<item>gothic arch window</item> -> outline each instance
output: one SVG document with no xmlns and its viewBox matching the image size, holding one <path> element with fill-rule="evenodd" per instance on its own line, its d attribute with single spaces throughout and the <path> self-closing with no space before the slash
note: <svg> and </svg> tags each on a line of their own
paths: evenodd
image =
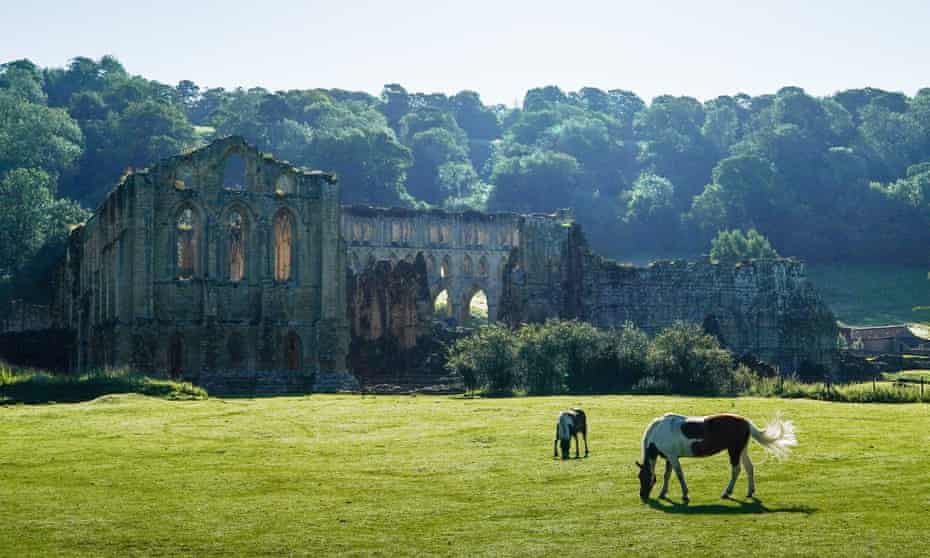
<svg viewBox="0 0 930 558">
<path fill-rule="evenodd" d="M 223 187 L 230 190 L 241 191 L 246 189 L 246 163 L 244 158 L 238 153 L 231 153 L 225 160 L 223 176 Z"/>
<path fill-rule="evenodd" d="M 275 186 L 275 192 L 280 195 L 295 193 L 296 189 L 295 181 L 293 176 L 286 174 L 282 174 L 277 180 Z"/>
<path fill-rule="evenodd" d="M 189 279 L 199 274 L 199 254 L 198 247 L 200 232 L 200 224 L 196 213 L 189 207 L 180 211 L 176 220 L 176 274 L 178 278 Z"/>
<path fill-rule="evenodd" d="M 429 243 L 437 243 L 441 242 L 441 231 L 439 226 L 435 224 L 431 224 L 429 227 Z"/>
<path fill-rule="evenodd" d="M 451 260 L 448 255 L 443 258 L 440 268 L 440 278 L 447 278 L 451 276 L 452 270 Z"/>
<path fill-rule="evenodd" d="M 478 275 L 484 277 L 488 276 L 488 271 L 489 269 L 487 260 L 484 256 L 480 256 L 478 264 Z"/>
<path fill-rule="evenodd" d="M 435 268 L 436 265 L 434 256 L 430 255 L 426 257 L 426 264 L 427 274 L 431 274 Z"/>
<path fill-rule="evenodd" d="M 273 222 L 274 248 L 274 278 L 278 281 L 287 281 L 292 279 L 293 275 L 292 265 L 293 265 L 295 241 L 295 225 L 293 216 L 289 211 L 281 209 L 275 216 Z"/>
<path fill-rule="evenodd" d="M 287 369 L 293 371 L 301 369 L 301 342 L 299 336 L 294 332 L 289 332 L 286 338 L 285 345 L 285 364 Z"/>
<path fill-rule="evenodd" d="M 470 256 L 466 255 L 463 260 L 463 275 L 471 275 L 473 271 L 473 264 Z"/>
<path fill-rule="evenodd" d="M 451 226 L 446 224 L 441 226 L 441 242 L 446 243 L 450 243 L 452 239 Z"/>
<path fill-rule="evenodd" d="M 246 270 L 246 223 L 241 213 L 237 210 L 234 210 L 229 213 L 227 220 L 227 273 L 229 281 L 238 282 L 245 278 Z"/>
<path fill-rule="evenodd" d="M 391 222 L 391 242 L 398 242 L 398 243 L 403 241 L 403 236 L 402 223 L 398 222 Z"/>
<path fill-rule="evenodd" d="M 242 336 L 237 333 L 232 333 L 229 337 L 227 343 L 227 348 L 229 360 L 229 367 L 233 369 L 238 369 L 243 367 L 244 361 L 244 346 Z"/>
<path fill-rule="evenodd" d="M 169 344 L 169 375 L 173 378 L 179 378 L 183 374 L 184 360 L 184 346 L 183 339 L 180 333 L 175 333 L 171 338 Z"/>
</svg>

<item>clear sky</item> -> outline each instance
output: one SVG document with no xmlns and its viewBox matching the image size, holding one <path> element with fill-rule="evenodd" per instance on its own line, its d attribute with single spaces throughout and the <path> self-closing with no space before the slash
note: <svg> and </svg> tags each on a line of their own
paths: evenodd
<svg viewBox="0 0 930 558">
<path fill-rule="evenodd" d="M 915 0 L 777 0 L 627 1 L 390 0 L 274 1 L 0 0 L 0 62 L 26 57 L 43 66 L 63 66 L 73 56 L 115 55 L 132 73 L 172 84 L 188 78 L 203 86 L 261 86 L 271 90 L 320 87 L 379 92 L 383 83 L 400 83 L 410 91 L 454 93 L 465 88 L 478 91 L 485 102 L 513 104 L 531 87 L 555 84 L 569 91 L 585 86 L 631 89 L 647 100 L 659 94 L 691 95 L 703 100 L 723 94 L 773 92 L 784 85 L 797 85 L 818 96 L 846 88 L 872 86 L 911 94 L 930 83 L 930 2 Z"/>
</svg>

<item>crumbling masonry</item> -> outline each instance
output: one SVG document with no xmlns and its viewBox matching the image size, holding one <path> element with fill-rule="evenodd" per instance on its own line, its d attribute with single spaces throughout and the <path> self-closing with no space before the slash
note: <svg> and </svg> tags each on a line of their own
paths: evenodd
<svg viewBox="0 0 930 558">
<path fill-rule="evenodd" d="M 70 369 L 77 370 L 126 365 L 147 372 L 186 378 L 218 391 L 276 392 L 351 388 L 411 359 L 393 357 L 430 348 L 435 299 L 443 292 L 448 293 L 450 323 L 467 319 L 469 301 L 478 291 L 487 295 L 489 319 L 515 324 L 554 317 L 583 319 L 606 328 L 629 322 L 653 332 L 680 319 L 709 325 L 735 352 L 750 352 L 790 370 L 805 361 L 832 366 L 837 334 L 833 316 L 806 281 L 802 264 L 789 260 L 765 260 L 734 266 L 707 262 L 662 262 L 641 269 L 606 260 L 591 252 L 570 214 L 528 215 L 341 207 L 336 177 L 323 172 L 302 170 L 280 162 L 233 137 L 127 175 L 87 223 L 73 232 L 58 276 L 52 320 L 55 329 L 73 332 Z"/>
</svg>

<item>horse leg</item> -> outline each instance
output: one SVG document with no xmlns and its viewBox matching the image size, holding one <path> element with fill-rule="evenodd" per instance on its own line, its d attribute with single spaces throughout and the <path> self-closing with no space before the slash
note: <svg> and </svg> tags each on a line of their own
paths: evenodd
<svg viewBox="0 0 930 558">
<path fill-rule="evenodd" d="M 724 499 L 728 499 L 732 494 L 735 484 L 740 472 L 740 463 L 739 465 L 741 451 L 745 451 L 745 446 L 743 450 L 731 447 L 728 452 L 731 466 L 731 477 L 729 483 L 721 496 Z"/>
<path fill-rule="evenodd" d="M 663 483 L 662 488 L 658 496 L 660 500 L 661 499 L 665 499 L 667 496 L 668 485 L 672 470 L 672 466 L 670 461 L 666 459 L 665 467 Z"/>
<path fill-rule="evenodd" d="M 668 457 L 667 459 L 671 462 L 681 487 L 682 493 L 682 499 L 684 503 L 689 503 L 688 489 L 680 463 L 678 457 Z"/>
<path fill-rule="evenodd" d="M 556 430 L 554 444 L 554 452 L 553 457 L 556 458 L 558 457 L 558 453 L 559 431 L 559 427 L 557 423 Z"/>
<path fill-rule="evenodd" d="M 586 430 L 582 432 L 582 434 L 585 445 L 585 456 L 586 458 L 589 454 L 587 438 L 586 434 Z"/>
<path fill-rule="evenodd" d="M 755 489 L 754 468 L 748 452 L 748 442 L 747 445 L 743 450 L 741 455 L 741 459 L 743 466 L 746 470 L 748 479 L 748 489 L 747 498 L 754 498 Z"/>
<path fill-rule="evenodd" d="M 576 459 L 581 457 L 580 456 L 580 445 L 577 430 L 574 434 L 574 437 L 576 449 Z"/>
</svg>

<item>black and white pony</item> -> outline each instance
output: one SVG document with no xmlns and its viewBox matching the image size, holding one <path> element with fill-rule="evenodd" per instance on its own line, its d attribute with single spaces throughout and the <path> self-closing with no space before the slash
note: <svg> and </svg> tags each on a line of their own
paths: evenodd
<svg viewBox="0 0 930 558">
<path fill-rule="evenodd" d="M 558 457 L 557 445 L 561 445 L 562 459 L 569 459 L 570 453 L 571 439 L 574 438 L 576 449 L 576 458 L 580 458 L 580 449 L 578 435 L 580 433 L 584 439 L 585 447 L 585 457 L 588 456 L 587 430 L 586 415 L 581 409 L 573 408 L 573 409 L 561 412 L 558 418 L 554 443 L 554 453 L 553 457 Z"/>
<path fill-rule="evenodd" d="M 758 428 L 746 418 L 732 414 L 722 414 L 703 417 L 690 417 L 674 414 L 667 414 L 654 420 L 645 430 L 642 441 L 642 463 L 636 463 L 639 468 L 640 496 L 643 502 L 647 501 L 656 482 L 655 469 L 659 455 L 666 460 L 663 485 L 658 498 L 666 498 L 670 474 L 674 470 L 681 486 L 682 499 L 686 504 L 689 500 L 688 490 L 679 461 L 680 457 L 705 457 L 727 450 L 731 466 L 731 478 L 721 497 L 729 499 L 740 471 L 740 460 L 748 475 L 748 497 L 752 498 L 755 491 L 754 468 L 747 451 L 750 437 L 776 457 L 787 457 L 792 447 L 797 445 L 794 424 L 790 421 L 784 420 L 778 415 L 763 429 Z"/>
</svg>

